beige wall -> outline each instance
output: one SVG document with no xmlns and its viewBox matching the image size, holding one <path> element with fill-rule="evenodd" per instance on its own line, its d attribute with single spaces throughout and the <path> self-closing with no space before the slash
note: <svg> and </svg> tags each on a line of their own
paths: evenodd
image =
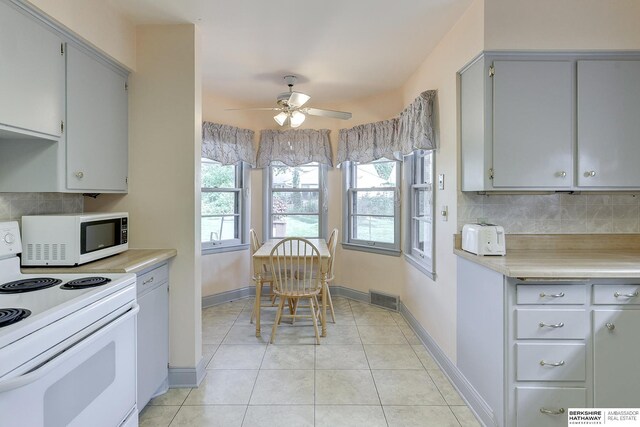
<svg viewBox="0 0 640 427">
<path fill-rule="evenodd" d="M 72 30 L 98 49 L 110 56 L 126 67 L 132 70 L 136 68 L 135 25 L 111 7 L 109 2 L 101 0 L 29 0 L 29 2 L 54 19 Z"/>
<path fill-rule="evenodd" d="M 616 49 L 640 49 L 640 2 L 636 0 L 536 0 L 485 0 L 485 50 L 516 49 L 560 50 L 565 49 L 579 50 Z"/>
<path fill-rule="evenodd" d="M 195 367 L 201 357 L 201 266 L 200 245 L 199 200 L 201 123 L 201 75 L 198 38 L 196 28 L 191 24 L 175 25 L 139 26 L 137 30 L 137 71 L 130 76 L 129 91 L 130 122 L 129 129 L 129 193 L 125 196 L 103 195 L 85 204 L 86 211 L 115 210 L 129 211 L 130 217 L 130 246 L 137 248 L 176 248 L 178 252 L 170 267 L 170 363 L 172 367 Z"/>
</svg>

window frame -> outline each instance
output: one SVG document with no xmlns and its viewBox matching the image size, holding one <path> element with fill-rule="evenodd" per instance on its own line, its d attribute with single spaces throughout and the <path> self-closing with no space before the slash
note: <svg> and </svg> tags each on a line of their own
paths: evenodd
<svg viewBox="0 0 640 427">
<path fill-rule="evenodd" d="M 375 162 L 362 163 L 351 161 L 347 161 L 342 164 L 343 174 L 343 237 L 342 246 L 347 249 L 394 256 L 400 256 L 401 252 L 401 215 L 402 209 L 400 199 L 401 193 L 402 169 L 402 162 L 397 160 L 384 159 L 378 159 L 382 161 L 396 162 L 396 184 L 394 187 L 360 188 L 354 186 L 357 180 L 357 166 L 360 164 L 370 164 Z M 374 241 L 370 241 L 354 238 L 354 224 L 353 220 L 359 215 L 353 213 L 354 202 L 354 198 L 357 193 L 364 191 L 393 191 L 394 209 L 394 243 Z M 386 217 L 392 217 L 389 215 L 380 215 Z"/>
<path fill-rule="evenodd" d="M 327 177 L 328 169 L 327 165 L 318 163 L 318 188 L 310 188 L 306 187 L 294 188 L 275 188 L 276 192 L 305 193 L 318 192 L 318 225 L 320 236 L 297 236 L 312 239 L 326 239 L 328 234 Z M 272 234 L 273 229 L 271 220 L 274 214 L 272 211 L 273 203 L 272 171 L 274 167 L 295 167 L 286 165 L 284 163 L 276 162 L 263 169 L 263 240 L 265 241 L 276 238 Z M 298 215 L 311 215 L 307 213 L 301 213 Z M 311 162 L 301 166 L 305 166 L 315 162 Z M 297 215 L 295 214 L 283 214 L 286 215 Z"/>
<path fill-rule="evenodd" d="M 228 188 L 203 187 L 201 181 L 200 194 L 211 193 L 236 193 L 236 203 L 234 216 L 238 218 L 236 229 L 237 238 L 215 241 L 203 241 L 201 236 L 201 249 L 202 255 L 217 253 L 246 250 L 249 246 L 248 242 L 249 208 L 250 177 L 249 176 L 250 166 L 243 162 L 239 162 L 233 166 L 235 170 L 235 177 L 236 187 Z M 201 228 L 203 218 L 222 216 L 224 215 L 202 215 L 202 198 L 201 196 L 199 217 Z M 209 163 L 222 165 L 218 162 L 211 159 L 201 158 L 201 168 L 203 163 Z"/>
<path fill-rule="evenodd" d="M 417 150 L 404 157 L 405 173 L 404 185 L 405 189 L 405 196 L 404 200 L 406 208 L 404 219 L 405 238 L 404 257 L 408 262 L 433 280 L 436 280 L 435 265 L 435 257 L 436 241 L 435 237 L 436 227 L 435 207 L 436 201 L 435 170 L 435 150 Z M 431 237 L 431 256 L 418 249 L 416 243 L 419 231 L 418 223 L 423 222 L 417 214 L 418 205 L 417 203 L 419 191 L 425 190 L 431 192 L 431 208 L 429 213 L 431 217 L 430 221 Z M 430 168 L 431 184 L 425 183 L 424 174 L 424 158 L 431 155 Z"/>
</svg>

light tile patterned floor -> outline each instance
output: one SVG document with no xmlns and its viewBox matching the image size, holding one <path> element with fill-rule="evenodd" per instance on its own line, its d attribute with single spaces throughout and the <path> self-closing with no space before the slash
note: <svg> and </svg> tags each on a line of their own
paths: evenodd
<svg viewBox="0 0 640 427">
<path fill-rule="evenodd" d="M 255 338 L 255 327 L 249 323 L 253 300 L 246 299 L 203 309 L 203 355 L 207 364 L 207 375 L 198 389 L 173 389 L 151 401 L 140 415 L 140 426 L 164 427 L 168 426 L 215 427 L 321 426 L 414 427 L 479 426 L 474 416 L 401 315 L 363 303 L 335 297 L 337 324 L 328 323 L 327 338 L 321 338 L 321 346 L 315 346 L 313 328 L 309 321 L 296 321 L 295 326 L 284 321 L 278 329 L 275 345 L 268 344 L 276 309 L 262 309 L 263 338 Z"/>
</svg>

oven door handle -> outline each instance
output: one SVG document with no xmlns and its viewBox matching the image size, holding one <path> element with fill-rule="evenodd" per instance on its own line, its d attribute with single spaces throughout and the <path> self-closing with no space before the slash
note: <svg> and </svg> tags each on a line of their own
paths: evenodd
<svg viewBox="0 0 640 427">
<path fill-rule="evenodd" d="M 122 323 L 134 316 L 139 312 L 140 308 L 135 302 L 129 310 L 106 325 L 94 332 L 72 346 L 55 355 L 37 368 L 25 374 L 18 377 L 2 381 L 0 381 L 0 393 L 19 388 L 34 382 L 48 373 L 89 345 L 96 339 L 108 333 Z"/>
</svg>

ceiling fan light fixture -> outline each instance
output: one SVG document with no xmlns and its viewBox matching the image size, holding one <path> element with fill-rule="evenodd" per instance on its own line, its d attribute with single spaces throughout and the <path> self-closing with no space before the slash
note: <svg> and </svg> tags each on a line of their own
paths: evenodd
<svg viewBox="0 0 640 427">
<path fill-rule="evenodd" d="M 281 126 L 283 126 L 285 123 L 288 117 L 287 113 L 283 112 L 281 112 L 272 118 Z"/>
<path fill-rule="evenodd" d="M 292 128 L 296 128 L 298 127 L 305 121 L 306 117 L 304 114 L 298 111 L 293 111 L 291 114 L 290 120 L 290 124 Z"/>
</svg>

